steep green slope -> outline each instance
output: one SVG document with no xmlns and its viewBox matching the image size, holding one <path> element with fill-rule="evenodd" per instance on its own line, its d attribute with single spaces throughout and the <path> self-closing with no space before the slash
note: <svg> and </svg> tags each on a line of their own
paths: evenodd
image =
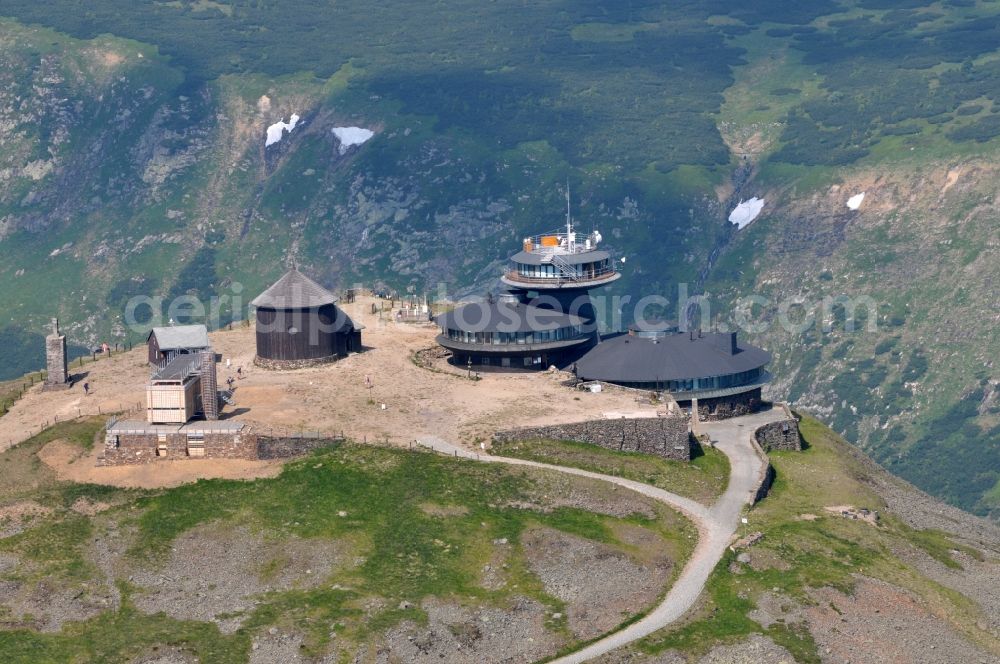
<svg viewBox="0 0 1000 664">
<path fill-rule="evenodd" d="M 1000 433 L 995 360 L 1000 343 L 997 324 L 997 266 L 1000 262 L 1000 232 L 992 202 L 996 195 L 996 166 L 982 160 L 960 159 L 946 162 L 894 164 L 892 169 L 856 168 L 839 172 L 835 184 L 818 190 L 764 189 L 775 207 L 767 221 L 734 242 L 708 287 L 724 302 L 738 301 L 744 292 L 758 292 L 772 300 L 759 317 L 772 323 L 756 337 L 776 352 L 774 391 L 814 410 L 889 469 L 950 502 L 983 514 L 997 510 L 995 487 L 1000 477 Z M 790 331 L 779 323 L 779 305 L 799 300 L 786 317 L 795 325 L 805 321 L 806 332 Z M 848 195 L 867 191 L 862 209 L 854 213 L 844 206 Z M 844 324 L 855 304 L 854 332 Z M 822 304 L 844 296 L 846 306 Z"/>
<path fill-rule="evenodd" d="M 687 654 L 689 661 L 711 651 L 713 655 L 695 661 L 879 661 L 875 656 L 901 661 L 994 661 L 1000 650 L 995 588 L 999 571 L 997 526 L 931 500 L 879 468 L 816 420 L 806 415 L 800 423 L 806 450 L 771 454 L 777 477 L 769 496 L 749 511 L 747 532 L 762 534 L 755 544 L 728 553 L 712 574 L 700 607 L 680 623 L 654 633 L 624 653 L 611 653 L 601 663 L 670 661 L 667 651 Z M 860 509 L 877 511 L 875 523 L 857 516 Z M 760 652 L 765 643 L 772 651 Z"/>
<path fill-rule="evenodd" d="M 995 388 L 997 243 L 991 165 L 1000 143 L 1000 118 L 993 99 L 1000 88 L 1000 7 L 982 0 L 778 2 L 733 0 L 607 3 L 446 0 L 415 10 L 405 2 L 126 2 L 119 0 L 32 2 L 12 0 L 3 5 L 0 43 L 0 325 L 38 331 L 50 315 L 59 314 L 80 344 L 142 336 L 123 325 L 124 305 L 135 295 L 217 297 L 220 323 L 293 260 L 330 285 L 387 283 L 402 290 L 468 292 L 492 286 L 503 259 L 520 237 L 559 225 L 564 183 L 570 181 L 581 225 L 599 228 L 616 254 L 628 260 L 610 295 L 666 295 L 676 307 L 678 284 L 707 285 L 718 314 L 740 295 L 758 291 L 773 299 L 868 294 L 877 302 L 880 329 L 868 335 L 759 333 L 758 340 L 778 353 L 774 394 L 809 404 L 889 466 L 948 500 L 983 513 L 996 509 L 1000 488 Z M 734 203 L 753 194 L 768 200 L 762 219 L 737 235 L 724 220 Z M 0 377 L 42 360 L 34 342 L 0 348 Z M 377 132 L 370 142 L 343 151 L 330 129 L 354 124 Z M 266 128 L 295 114 L 302 118 L 277 144 L 264 147 Z M 866 189 L 870 196 L 859 212 L 847 214 L 846 197 Z"/>
</svg>

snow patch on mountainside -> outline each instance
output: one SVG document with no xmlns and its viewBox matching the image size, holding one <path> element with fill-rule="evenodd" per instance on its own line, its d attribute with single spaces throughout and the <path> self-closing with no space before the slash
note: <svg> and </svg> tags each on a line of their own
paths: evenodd
<svg viewBox="0 0 1000 664">
<path fill-rule="evenodd" d="M 265 143 L 265 148 L 282 140 L 284 131 L 292 132 L 300 119 L 300 115 L 292 114 L 288 123 L 286 123 L 282 120 L 269 126 L 267 132 Z"/>
<path fill-rule="evenodd" d="M 764 199 L 754 197 L 746 201 L 741 201 L 728 217 L 729 221 L 737 226 L 737 230 L 740 230 L 755 220 L 760 213 L 765 203 Z"/>
<path fill-rule="evenodd" d="M 374 132 L 369 129 L 351 126 L 352 127 L 335 127 L 331 130 L 340 142 L 339 153 L 344 155 L 350 146 L 362 145 L 374 136 Z"/>
</svg>

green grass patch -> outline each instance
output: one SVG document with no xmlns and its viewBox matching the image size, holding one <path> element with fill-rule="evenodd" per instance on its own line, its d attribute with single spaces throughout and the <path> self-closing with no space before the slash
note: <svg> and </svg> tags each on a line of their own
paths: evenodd
<svg viewBox="0 0 1000 664">
<path fill-rule="evenodd" d="M 0 551 L 13 553 L 35 564 L 31 575 L 36 578 L 43 578 L 57 576 L 69 579 L 86 579 L 92 575 L 92 566 L 83 555 L 83 548 L 92 533 L 92 526 L 90 520 L 80 515 L 72 514 L 61 518 L 43 519 L 33 523 L 31 528 L 19 534 L 0 540 Z"/>
<path fill-rule="evenodd" d="M 925 529 L 921 530 L 913 529 L 904 523 L 900 522 L 894 524 L 894 530 L 940 563 L 952 569 L 962 569 L 961 565 L 954 559 L 952 551 L 960 551 L 976 560 L 982 562 L 985 558 L 982 552 L 972 547 L 958 543 L 947 533 L 936 529 Z"/>
<path fill-rule="evenodd" d="M 645 454 L 610 450 L 594 445 L 572 441 L 538 440 L 526 440 L 509 443 L 495 444 L 492 451 L 498 455 L 578 468 L 589 471 L 618 476 L 652 485 L 699 501 L 709 505 L 724 492 L 728 482 L 729 464 L 724 454 L 712 448 L 705 448 L 703 454 L 686 463 Z"/>
</svg>

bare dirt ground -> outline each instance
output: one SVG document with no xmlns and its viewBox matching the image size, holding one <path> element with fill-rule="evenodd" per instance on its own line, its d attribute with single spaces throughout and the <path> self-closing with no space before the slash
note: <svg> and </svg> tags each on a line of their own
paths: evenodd
<svg viewBox="0 0 1000 664">
<path fill-rule="evenodd" d="M 16 556 L 5 554 L 0 560 L 0 573 L 5 573 L 5 578 L 0 579 L 0 627 L 5 629 L 16 628 L 28 628 L 43 632 L 59 632 L 67 622 L 85 620 L 117 606 L 118 598 L 116 588 L 102 581 L 92 582 L 67 582 L 50 578 L 43 578 L 35 582 L 23 578 L 36 571 L 32 563 L 21 560 Z"/>
<path fill-rule="evenodd" d="M 929 612 L 920 599 L 902 589 L 882 581 L 861 577 L 851 596 L 829 588 L 813 591 L 815 605 L 807 608 L 808 626 L 819 648 L 821 659 L 825 662 L 861 661 L 881 664 L 917 662 L 949 664 L 955 662 L 994 662 L 998 661 L 976 648 Z"/>
<path fill-rule="evenodd" d="M 17 534 L 28 528 L 35 519 L 46 516 L 51 513 L 51 509 L 31 500 L 0 506 L 0 538 L 6 538 Z"/>
<path fill-rule="evenodd" d="M 96 446 L 90 453 L 83 453 L 78 446 L 59 440 L 46 444 L 38 453 L 39 459 L 52 469 L 60 480 L 110 485 L 125 488 L 161 488 L 177 486 L 204 478 L 237 479 L 253 479 L 277 476 L 281 471 L 283 462 L 275 460 L 265 461 L 237 459 L 181 459 L 165 460 L 152 464 L 111 467 L 99 467 L 95 465 L 100 449 Z"/>
<path fill-rule="evenodd" d="M 958 550 L 951 552 L 951 556 L 960 564 L 961 569 L 949 568 L 915 547 L 893 549 L 894 554 L 932 580 L 965 595 L 981 607 L 983 616 L 977 627 L 1000 638 L 1000 559 L 987 554 L 980 560 L 969 556 L 966 552 Z"/>
<path fill-rule="evenodd" d="M 521 539 L 531 570 L 539 577 L 547 592 L 566 603 L 566 616 L 569 629 L 581 640 L 592 639 L 610 630 L 635 612 L 636 608 L 651 604 L 666 584 L 674 563 L 665 556 L 656 556 L 645 564 L 609 547 L 549 528 L 540 527 L 530 530 Z M 661 542 L 659 548 L 647 541 L 648 550 L 665 549 Z"/>
<path fill-rule="evenodd" d="M 399 659 L 389 661 L 412 662 L 468 662 L 478 664 L 535 661 L 552 653 L 562 644 L 559 636 L 546 629 L 544 624 L 545 614 L 544 607 L 534 600 L 519 596 L 506 608 L 448 603 L 438 600 L 426 600 L 421 604 L 428 616 L 427 625 L 419 626 L 407 621 L 385 634 L 386 649 Z"/>
<path fill-rule="evenodd" d="M 296 539 L 268 542 L 244 529 L 208 525 L 195 528 L 181 535 L 173 544 L 169 561 L 162 569 L 130 569 L 129 578 L 143 590 L 134 598 L 137 607 L 150 614 L 161 612 L 178 619 L 216 622 L 223 633 L 231 633 L 239 628 L 245 615 L 253 608 L 255 598 L 269 591 L 312 587 L 322 584 L 336 567 L 344 564 L 341 548 L 336 541 Z M 124 565 L 123 558 L 118 558 L 118 565 Z"/>
<path fill-rule="evenodd" d="M 270 371 L 254 366 L 255 342 L 252 326 L 212 333 L 213 348 L 222 355 L 219 380 L 222 385 L 230 375 L 236 380 L 235 406 L 226 406 L 222 417 L 251 423 L 263 431 L 305 431 L 344 435 L 359 441 L 387 441 L 401 446 L 428 434 L 475 447 L 498 429 L 545 423 L 569 422 L 603 417 L 605 413 L 654 411 L 654 406 L 638 403 L 634 395 L 611 391 L 596 394 L 572 391 L 559 383 L 566 375 L 556 373 L 482 374 L 481 380 L 469 380 L 461 369 L 439 362 L 432 370 L 415 365 L 411 358 L 415 351 L 434 346 L 437 327 L 381 321 L 371 313 L 372 298 L 361 298 L 343 308 L 356 322 L 367 326 L 363 333 L 365 351 L 329 365 L 292 371 Z M 44 392 L 36 385 L 0 419 L 0 450 L 21 442 L 57 420 L 134 409 L 143 403 L 148 371 L 144 345 L 70 370 L 86 375 L 70 390 Z M 64 479 L 132 487 L 173 486 L 206 477 L 253 478 L 279 473 L 280 463 L 236 460 L 184 460 L 161 462 L 146 466 L 94 468 L 92 462 L 74 458 L 66 446 L 53 445 L 40 456 Z M 91 396 L 84 396 L 81 383 L 85 380 L 91 387 Z M 370 377 L 373 388 L 366 387 L 366 377 Z"/>
<path fill-rule="evenodd" d="M 497 429 L 545 422 L 554 423 L 601 417 L 605 411 L 643 410 L 632 395 L 609 392 L 597 394 L 573 392 L 559 384 L 561 374 L 537 373 L 506 374 L 483 373 L 478 381 L 468 380 L 462 370 L 439 362 L 436 371 L 416 366 L 411 359 L 415 351 L 434 346 L 435 326 L 381 322 L 370 314 L 371 299 L 361 298 L 355 303 L 344 307 L 354 320 L 367 326 L 362 335 L 366 351 L 327 366 L 288 372 L 275 372 L 253 367 L 254 342 L 250 328 L 215 335 L 216 350 L 232 360 L 231 375 L 240 366 L 247 377 L 237 382 L 235 418 L 260 424 L 344 434 L 354 439 L 381 439 L 403 444 L 428 434 L 473 445 L 477 438 L 487 439 Z M 364 382 L 369 376 L 374 386 L 370 391 Z"/>
</svg>

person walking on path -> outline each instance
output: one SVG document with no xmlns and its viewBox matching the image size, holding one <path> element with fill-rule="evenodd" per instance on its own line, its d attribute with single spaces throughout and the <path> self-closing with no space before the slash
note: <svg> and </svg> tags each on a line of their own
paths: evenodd
<svg viewBox="0 0 1000 664">
<path fill-rule="evenodd" d="M 85 382 L 83 385 L 84 393 L 85 391 L 85 396 L 89 396 L 90 387 L 89 382 Z"/>
</svg>

